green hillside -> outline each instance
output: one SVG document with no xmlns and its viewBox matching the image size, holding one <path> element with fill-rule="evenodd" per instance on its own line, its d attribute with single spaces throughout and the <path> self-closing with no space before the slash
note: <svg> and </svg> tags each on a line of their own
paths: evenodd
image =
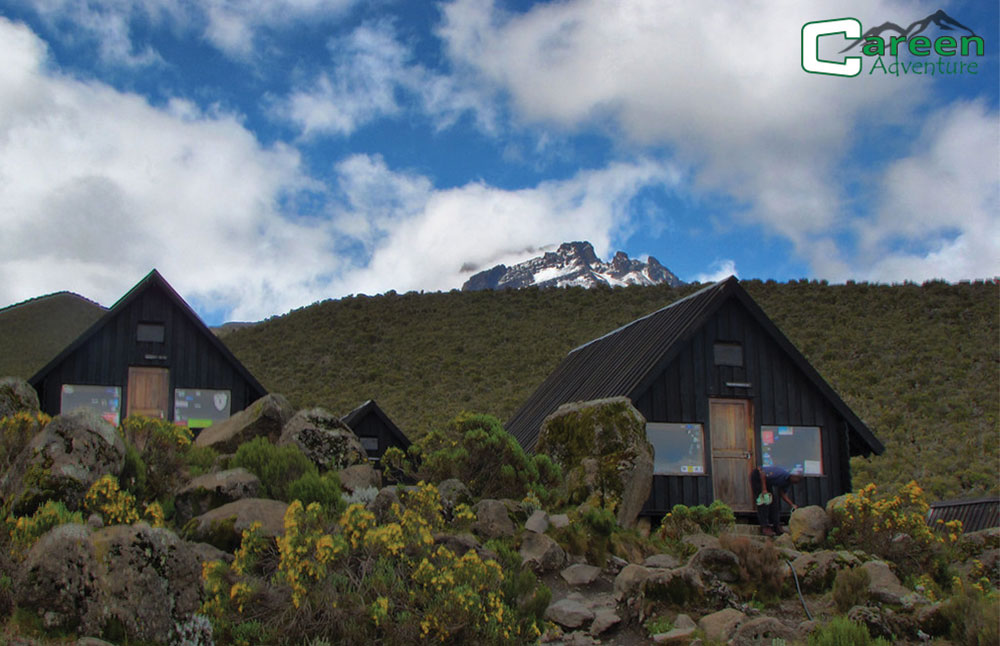
<svg viewBox="0 0 1000 646">
<path fill-rule="evenodd" d="M 68 292 L 59 292 L 20 303 L 0 310 L 0 376 L 15 376 L 28 379 L 91 325 L 107 312 L 103 307 L 79 295 Z"/>
<path fill-rule="evenodd" d="M 299 406 L 318 404 L 343 414 L 372 397 L 414 438 L 465 410 L 507 418 L 571 349 L 697 289 L 659 286 L 588 290 L 580 289 L 362 296 L 318 303 L 228 334 L 225 342 L 270 391 L 283 393 Z M 1000 285 L 994 281 L 950 285 L 938 282 L 892 286 L 861 284 L 835 285 L 806 281 L 787 283 L 743 281 L 744 287 L 887 446 L 884 457 L 855 461 L 856 482 L 898 485 L 916 477 L 937 499 L 997 492 L 1000 325 Z"/>
</svg>

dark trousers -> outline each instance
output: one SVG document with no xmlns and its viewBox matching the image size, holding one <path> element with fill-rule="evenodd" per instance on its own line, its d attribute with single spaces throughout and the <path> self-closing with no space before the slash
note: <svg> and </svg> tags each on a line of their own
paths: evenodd
<svg viewBox="0 0 1000 646">
<path fill-rule="evenodd" d="M 758 522 L 761 528 L 772 527 L 776 532 L 780 530 L 780 498 L 781 490 L 772 487 L 769 491 L 772 496 L 772 503 L 768 505 L 757 505 L 757 512 Z M 760 495 L 762 491 L 760 470 L 756 468 L 751 471 L 750 478 L 750 483 L 754 501 Z"/>
</svg>

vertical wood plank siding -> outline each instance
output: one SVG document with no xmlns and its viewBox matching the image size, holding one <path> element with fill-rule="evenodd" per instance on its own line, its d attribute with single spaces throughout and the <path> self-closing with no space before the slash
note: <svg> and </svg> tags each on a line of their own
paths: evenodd
<svg viewBox="0 0 1000 646">
<path fill-rule="evenodd" d="M 643 510 L 644 514 L 661 515 L 677 504 L 708 504 L 712 501 L 711 456 L 712 449 L 709 410 L 709 398 L 749 399 L 753 402 L 756 452 L 759 461 L 761 444 L 761 425 L 821 426 L 823 475 L 806 477 L 790 494 L 798 505 L 823 505 L 832 497 L 850 490 L 849 478 L 845 480 L 845 464 L 850 457 L 845 452 L 843 420 L 805 374 L 793 363 L 764 329 L 738 302 L 731 300 L 723 305 L 680 350 L 675 359 L 650 381 L 649 389 L 633 395 L 634 406 L 651 422 L 700 423 L 705 428 L 706 475 L 655 476 L 651 494 Z M 744 366 L 715 366 L 714 345 L 717 341 L 739 343 L 744 349 Z M 749 388 L 726 385 L 733 383 L 750 383 Z"/>
<path fill-rule="evenodd" d="M 174 419 L 174 389 L 179 388 L 230 390 L 231 394 L 231 412 L 236 413 L 266 393 L 253 378 L 247 379 L 245 369 L 226 351 L 219 349 L 221 344 L 193 313 L 185 312 L 179 297 L 161 285 L 160 279 L 151 282 L 133 297 L 110 311 L 107 319 L 99 322 L 82 344 L 59 357 L 39 373 L 41 379 L 34 385 L 39 392 L 42 411 L 52 415 L 59 414 L 62 384 L 116 386 L 122 388 L 122 402 L 127 401 L 128 371 L 129 366 L 160 367 L 169 369 L 169 418 Z M 139 323 L 163 323 L 165 332 L 164 343 L 137 341 L 137 328 Z"/>
</svg>

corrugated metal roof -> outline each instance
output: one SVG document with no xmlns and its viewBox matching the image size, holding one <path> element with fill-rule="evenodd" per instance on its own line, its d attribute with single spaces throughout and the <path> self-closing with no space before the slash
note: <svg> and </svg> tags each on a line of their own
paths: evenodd
<svg viewBox="0 0 1000 646">
<path fill-rule="evenodd" d="M 563 403 L 615 396 L 631 396 L 649 376 L 655 376 L 712 315 L 730 298 L 738 299 L 792 360 L 829 400 L 845 419 L 859 442 L 851 442 L 863 453 L 883 453 L 884 447 L 867 427 L 849 408 L 744 290 L 735 277 L 731 276 L 576 348 L 570 353 L 508 421 L 506 428 L 526 450 L 533 450 L 543 420 Z"/>
<path fill-rule="evenodd" d="M 977 499 L 944 501 L 933 503 L 928 513 L 927 522 L 932 528 L 936 528 L 939 520 L 945 522 L 956 520 L 961 520 L 963 527 L 963 532 L 972 532 L 995 527 L 1000 527 L 1000 497 L 986 497 Z"/>
</svg>

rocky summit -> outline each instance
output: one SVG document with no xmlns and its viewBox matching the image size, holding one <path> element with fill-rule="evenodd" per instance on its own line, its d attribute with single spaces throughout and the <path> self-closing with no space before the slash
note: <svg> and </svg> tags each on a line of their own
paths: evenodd
<svg viewBox="0 0 1000 646">
<path fill-rule="evenodd" d="M 527 287 L 562 287 L 581 286 L 587 288 L 603 285 L 615 286 L 667 284 L 674 287 L 684 284 L 678 277 L 651 256 L 647 262 L 630 258 L 622 251 L 617 252 L 609 263 L 599 260 L 590 242 L 564 242 L 557 250 L 509 267 L 501 264 L 471 276 L 462 287 L 463 291 L 471 291 L 495 289 L 519 289 Z"/>
</svg>

